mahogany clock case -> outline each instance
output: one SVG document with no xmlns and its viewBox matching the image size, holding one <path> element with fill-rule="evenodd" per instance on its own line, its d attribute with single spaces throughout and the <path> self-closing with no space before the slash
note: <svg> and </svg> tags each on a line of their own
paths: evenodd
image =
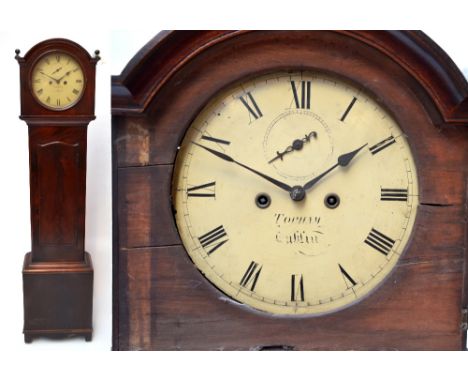
<svg viewBox="0 0 468 382">
<path fill-rule="evenodd" d="M 60 336 L 81 335 L 90 341 L 92 330 L 93 269 L 90 255 L 84 251 L 86 178 L 87 124 L 94 119 L 95 69 L 99 56 L 91 57 L 79 44 L 63 39 L 50 39 L 37 44 L 22 58 L 17 50 L 16 58 L 20 66 L 21 100 L 21 119 L 27 123 L 29 131 L 31 221 L 32 249 L 25 257 L 23 272 L 24 314 L 24 341 L 29 342 L 35 337 L 44 336 L 55 337 Z M 80 99 L 65 110 L 55 110 L 42 106 L 33 94 L 31 88 L 31 73 L 38 60 L 51 53 L 59 57 L 63 53 L 73 57 L 83 70 L 84 89 Z"/>
<path fill-rule="evenodd" d="M 321 349 L 336 350 L 355 349 L 448 350 L 464 348 L 466 335 L 467 281 L 466 223 L 468 144 L 468 84 L 451 60 L 434 42 L 421 32 L 347 31 L 178 31 L 161 33 L 146 45 L 129 63 L 120 76 L 112 78 L 113 222 L 113 278 L 114 282 L 113 313 L 113 349 L 120 350 L 290 349 L 300 350 Z M 285 318 L 260 313 L 232 301 L 207 281 L 191 262 L 182 244 L 175 225 L 171 204 L 171 181 L 177 149 L 189 125 L 210 99 L 233 83 L 277 70 L 305 70 L 329 73 L 344 78 L 371 93 L 395 119 L 406 135 L 416 163 L 420 190 L 418 212 L 412 238 L 396 268 L 379 289 L 359 303 L 338 312 L 319 317 Z"/>
</svg>

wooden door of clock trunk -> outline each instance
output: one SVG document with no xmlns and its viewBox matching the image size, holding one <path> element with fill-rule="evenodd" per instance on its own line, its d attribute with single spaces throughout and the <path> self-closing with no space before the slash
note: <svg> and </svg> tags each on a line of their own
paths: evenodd
<svg viewBox="0 0 468 382">
<path fill-rule="evenodd" d="M 325 349 L 329 350 L 366 349 L 436 350 L 463 349 L 466 337 L 467 279 L 466 237 L 468 146 L 468 84 L 456 67 L 440 48 L 421 32 L 271 31 L 185 31 L 163 33 L 157 36 L 132 59 L 121 75 L 113 78 L 112 98 L 114 283 L 114 310 L 113 349 L 118 350 L 200 350 Z M 172 214 L 171 183 L 177 149 L 187 128 L 204 105 L 218 92 L 235 82 L 255 75 L 292 68 L 337 73 L 365 87 L 382 101 L 407 135 L 417 165 L 420 189 L 418 212 L 412 239 L 394 271 L 381 287 L 364 300 L 343 310 L 322 316 L 286 318 L 258 312 L 232 300 L 211 284 L 194 266 L 182 245 Z"/>
</svg>

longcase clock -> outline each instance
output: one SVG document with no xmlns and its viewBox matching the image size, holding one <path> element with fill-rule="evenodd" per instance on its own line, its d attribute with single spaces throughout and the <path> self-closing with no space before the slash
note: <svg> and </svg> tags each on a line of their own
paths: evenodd
<svg viewBox="0 0 468 382">
<path fill-rule="evenodd" d="M 467 292 L 466 212 L 468 153 L 468 83 L 452 61 L 433 41 L 421 32 L 343 31 L 176 31 L 158 35 L 131 60 L 121 75 L 113 78 L 114 272 L 114 349 L 262 349 L 463 349 L 466 340 Z"/>
<path fill-rule="evenodd" d="M 95 66 L 99 59 L 98 52 L 92 58 L 79 44 L 63 39 L 50 39 L 37 44 L 22 58 L 16 50 L 16 58 L 20 66 L 21 102 L 21 119 L 27 123 L 29 132 L 30 186 L 32 250 L 25 256 L 23 270 L 24 316 L 24 342 L 31 342 L 33 338 L 43 336 L 51 337 L 84 336 L 88 342 L 92 336 L 92 316 L 93 270 L 91 258 L 84 248 L 85 219 L 87 125 L 94 119 L 95 79 Z"/>
</svg>

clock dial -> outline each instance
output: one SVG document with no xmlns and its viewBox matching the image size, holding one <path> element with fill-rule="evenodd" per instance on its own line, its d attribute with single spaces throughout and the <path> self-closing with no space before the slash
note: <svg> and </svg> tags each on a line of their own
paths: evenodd
<svg viewBox="0 0 468 382">
<path fill-rule="evenodd" d="M 73 106 L 79 101 L 83 93 L 85 85 L 83 70 L 77 60 L 68 54 L 57 51 L 45 55 L 39 59 L 32 69 L 31 80 L 31 89 L 38 102 L 47 108 L 55 110 L 64 110 Z"/>
<path fill-rule="evenodd" d="M 259 310 L 275 314 L 322 314 L 343 308 L 366 296 L 380 284 L 396 265 L 408 242 L 414 224 L 418 202 L 417 174 L 409 146 L 402 131 L 386 110 L 363 90 L 337 77 L 309 72 L 280 72 L 256 78 L 228 89 L 210 102 L 195 120 L 186 133 L 177 156 L 173 181 L 173 199 L 176 223 L 184 246 L 196 266 L 213 284 L 233 299 Z"/>
</svg>

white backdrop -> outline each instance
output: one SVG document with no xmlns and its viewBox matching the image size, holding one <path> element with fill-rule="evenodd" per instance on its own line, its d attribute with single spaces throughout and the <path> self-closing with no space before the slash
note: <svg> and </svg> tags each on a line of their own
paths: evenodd
<svg viewBox="0 0 468 382">
<path fill-rule="evenodd" d="M 53 8 L 55 18 L 43 11 L 44 2 L 35 2 L 35 9 L 24 12 L 22 0 L 11 4 L 13 11 L 0 13 L 0 108 L 2 115 L 0 147 L 1 186 L 0 191 L 0 255 L 2 270 L 0 281 L 1 312 L 0 317 L 1 340 L 0 351 L 33 353 L 26 358 L 27 366 L 40 354 L 44 360 L 44 351 L 54 351 L 54 358 L 62 351 L 62 363 L 71 350 L 109 350 L 111 346 L 112 240 L 111 233 L 110 74 L 119 74 L 126 64 L 141 47 L 162 28 L 229 28 L 244 27 L 293 29 L 349 27 L 382 28 L 421 28 L 447 52 L 463 72 L 468 76 L 468 50 L 465 42 L 467 34 L 464 28 L 467 7 L 463 0 L 450 7 L 449 17 L 442 17 L 441 3 L 437 2 L 432 14 L 414 18 L 421 12 L 418 3 L 411 7 L 406 0 L 388 9 L 375 21 L 365 17 L 353 18 L 353 8 L 358 8 L 356 1 L 344 3 L 340 12 L 334 13 L 322 11 L 321 15 L 328 15 L 328 23 L 317 17 L 312 5 L 294 17 L 285 19 L 281 7 L 274 1 L 269 2 L 277 19 L 263 15 L 261 5 L 253 9 L 252 1 L 240 1 L 227 5 L 216 1 L 208 11 L 197 1 L 184 6 L 176 2 L 171 6 L 138 8 L 135 1 L 104 2 L 98 6 L 96 1 L 87 3 L 83 0 L 66 8 Z M 52 37 L 64 37 L 76 41 L 91 53 L 100 48 L 102 60 L 97 64 L 96 103 L 96 120 L 90 123 L 88 131 L 88 167 L 87 188 L 86 249 L 92 256 L 95 272 L 94 299 L 94 336 L 92 342 L 87 343 L 81 338 L 57 342 L 45 339 L 35 340 L 32 344 L 24 345 L 22 333 L 23 319 L 21 270 L 24 254 L 30 250 L 28 139 L 26 124 L 19 119 L 19 69 L 14 57 L 14 49 L 19 48 L 23 56 L 37 42 Z M 72 7 L 77 4 L 92 9 L 91 4 L 100 9 L 98 13 L 89 15 L 82 10 L 75 14 Z M 191 373 L 192 368 L 180 368 L 175 360 L 165 365 L 178 373 Z M 359 366 L 364 359 L 346 355 L 348 366 Z M 20 362 L 12 362 L 13 368 L 23 374 L 28 372 L 28 367 L 15 366 Z M 436 362 L 425 362 L 425 368 L 430 371 L 441 361 L 439 357 Z M 387 363 L 374 358 L 373 362 L 366 361 L 376 368 Z M 79 374 L 65 370 L 70 380 L 77 380 Z M 444 376 L 448 381 L 446 372 L 433 370 L 432 376 Z M 134 369 L 127 377 L 146 377 Z M 379 376 L 379 382 L 387 380 L 391 373 Z M 285 367 L 282 375 L 287 378 L 291 370 Z M 111 373 L 109 368 L 100 374 L 103 378 Z M 122 363 L 113 367 L 114 373 L 123 367 Z M 84 20 L 85 27 L 77 28 L 79 20 Z M 349 376 L 349 369 L 341 368 L 344 376 Z M 399 23 L 389 24 L 389 20 L 395 20 L 400 15 Z M 365 374 L 361 368 L 358 374 L 363 381 Z M 151 29 L 141 29 L 140 25 L 151 25 Z M 238 372 L 247 373 L 245 368 L 237 368 Z M 442 19 L 451 20 L 448 24 L 441 24 Z M 298 362 L 289 358 L 289 365 Z M 107 10 L 105 3 L 116 12 Z M 210 355 L 211 361 L 220 357 Z M 282 360 L 292 355 L 282 355 Z M 332 358 L 328 366 L 335 364 Z M 375 4 L 368 2 L 369 9 Z M 342 363 L 345 357 L 338 357 Z M 416 360 L 424 362 L 422 357 Z"/>
</svg>

